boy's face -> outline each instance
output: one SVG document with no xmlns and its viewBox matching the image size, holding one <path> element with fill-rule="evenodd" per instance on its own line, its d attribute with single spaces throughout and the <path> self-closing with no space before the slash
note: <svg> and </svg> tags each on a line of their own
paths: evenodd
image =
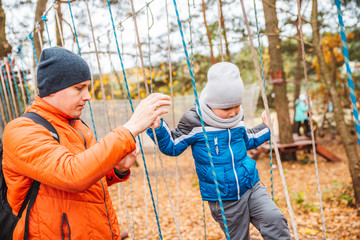
<svg viewBox="0 0 360 240">
<path fill-rule="evenodd" d="M 51 103 L 56 107 L 65 113 L 74 118 L 79 118 L 84 107 L 87 101 L 91 101 L 91 97 L 89 93 L 88 88 L 90 84 L 90 80 L 85 81 L 69 87 L 50 95 L 49 97 L 52 98 Z"/>
<path fill-rule="evenodd" d="M 221 118 L 231 118 L 235 116 L 239 113 L 240 109 L 240 105 L 235 107 L 224 109 L 211 108 L 211 109 L 215 114 L 217 116 Z"/>
</svg>

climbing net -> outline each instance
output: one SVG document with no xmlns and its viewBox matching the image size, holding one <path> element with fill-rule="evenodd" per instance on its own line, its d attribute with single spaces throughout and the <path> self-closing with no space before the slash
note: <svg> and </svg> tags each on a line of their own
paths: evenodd
<svg viewBox="0 0 360 240">
<path fill-rule="evenodd" d="M 130 93 L 129 85 L 134 84 L 139 88 L 140 84 L 144 84 L 147 95 L 156 90 L 153 83 L 151 56 L 151 30 L 154 20 L 151 10 L 150 5 L 154 0 L 146 3 L 143 7 L 136 11 L 132 0 L 130 0 L 131 14 L 127 16 L 119 23 L 115 23 L 110 2 L 107 2 L 109 12 L 108 17 L 112 28 L 100 36 L 96 36 L 92 22 L 92 13 L 87 0 L 85 0 L 86 9 L 91 31 L 92 39 L 85 45 L 81 47 L 70 0 L 68 2 L 71 30 L 76 43 L 74 51 L 82 57 L 85 48 L 93 53 L 83 57 L 88 58 L 93 71 L 95 69 L 91 63 L 93 58 L 96 57 L 97 70 L 100 80 L 101 100 L 93 100 L 84 111 L 83 117 L 86 122 L 91 122 L 93 130 L 97 140 L 103 137 L 117 125 L 125 123 L 139 101 L 143 97 L 138 89 L 138 100 L 133 100 Z M 36 94 L 36 88 L 30 90 L 29 77 L 35 82 L 36 77 L 34 68 L 28 71 L 22 53 L 23 44 L 21 44 L 15 53 L 8 56 L 1 66 L 0 108 L 1 116 L 1 132 L 8 122 L 22 114 L 31 101 L 31 96 Z M 186 62 L 193 89 L 193 94 L 178 96 L 173 96 L 172 67 L 170 33 L 168 14 L 168 1 L 165 0 L 166 18 L 168 33 L 168 43 L 167 54 L 173 106 L 171 115 L 164 118 L 174 126 L 184 112 L 188 110 L 195 102 L 198 106 L 198 91 L 195 78 L 193 43 L 191 25 L 190 0 L 188 3 L 189 43 L 187 43 L 176 0 L 173 0 L 173 4 Z M 155 194 L 154 194 L 147 167 L 144 150 L 153 148 L 155 163 L 159 160 L 170 204 L 178 238 L 182 239 L 180 224 L 179 190 L 178 183 L 176 197 L 177 209 L 176 213 L 172 198 L 167 182 L 166 174 L 161 155 L 157 147 L 157 139 L 155 145 L 150 141 L 139 136 L 138 141 L 140 145 L 144 171 L 144 186 L 148 188 L 157 225 L 159 238 L 164 239 L 159 218 L 160 212 L 157 183 L 157 172 L 155 172 Z M 244 101 L 244 112 L 247 120 L 253 119 L 256 109 L 258 96 L 261 92 L 266 112 L 270 120 L 270 114 L 266 94 L 263 65 L 260 44 L 260 37 L 258 33 L 260 60 L 260 67 L 257 59 L 250 29 L 248 23 L 244 3 L 240 0 L 244 19 L 246 23 L 252 53 L 259 83 L 246 86 Z M 122 38 L 125 20 L 133 20 L 134 44 L 136 48 L 136 79 L 128 79 L 124 63 L 125 55 Z M 49 31 L 47 14 L 53 9 L 55 16 L 55 23 L 60 29 L 60 39 L 63 46 L 66 42 L 61 30 L 57 7 L 57 2 L 45 12 L 41 19 L 45 26 L 47 39 L 45 43 L 40 30 L 40 23 L 37 23 L 34 29 L 29 35 L 30 47 L 37 66 L 39 57 L 36 53 L 34 41 L 35 34 L 39 37 L 41 49 L 53 45 Z M 273 145 L 289 212 L 294 236 L 298 239 L 295 220 L 292 210 L 276 140 Z M 137 14 L 142 11 L 146 11 L 148 55 L 144 57 L 137 20 Z M 105 55 L 108 59 L 112 76 L 110 77 L 111 93 L 110 99 L 106 98 L 102 63 Z M 132 180 L 130 178 L 130 209 L 125 207 L 131 237 L 135 240 Z M 353 86 L 350 67 L 348 67 L 348 56 L 346 40 L 344 34 L 340 3 L 336 0 L 341 28 L 344 50 L 348 73 L 348 86 Z M 326 239 L 325 223 L 321 201 L 321 191 L 320 187 L 312 121 L 310 121 L 311 125 L 314 156 L 324 237 Z M 226 238 L 230 239 L 215 172 L 213 171 L 216 186 L 226 232 Z M 357 107 L 353 100 L 353 88 L 351 88 L 351 97 L 353 104 L 353 111 L 356 122 L 356 128 L 360 145 L 360 134 Z M 305 56 L 303 36 L 301 32 L 301 38 L 308 103 L 311 102 L 308 87 L 308 82 L 306 73 Z M 102 56 L 99 39 L 104 36 L 108 36 L 109 47 Z M 118 81 L 118 87 L 122 89 L 124 100 L 114 99 L 115 81 Z M 222 25 L 219 24 L 220 55 L 223 61 Z M 126 205 L 126 199 L 122 185 L 120 185 L 118 198 L 122 196 Z M 117 76 L 116 68 L 120 63 L 122 76 Z M 220 1 L 218 0 L 218 12 L 219 22 L 221 22 Z M 144 189 L 146 213 L 148 208 L 146 198 L 148 192 Z M 207 139 L 203 121 L 200 113 L 204 137 Z M 208 146 L 209 160 L 213 169 L 212 157 Z M 116 45 L 116 52 L 111 52 L 110 44 Z M 205 213 L 204 215 L 204 234 L 206 240 Z M 254 1 L 256 23 L 258 24 L 255 1 Z M 113 55 L 118 57 L 116 64 Z M 300 14 L 300 5 L 298 0 L 299 16 Z M 178 176 L 178 170 L 176 166 L 176 176 Z M 301 20 L 298 25 L 301 30 Z M 145 218 L 148 226 L 149 219 Z M 271 134 L 275 133 L 271 127 Z M 141 78 L 144 83 L 139 83 Z M 94 81 L 91 88 L 94 89 Z"/>
</svg>

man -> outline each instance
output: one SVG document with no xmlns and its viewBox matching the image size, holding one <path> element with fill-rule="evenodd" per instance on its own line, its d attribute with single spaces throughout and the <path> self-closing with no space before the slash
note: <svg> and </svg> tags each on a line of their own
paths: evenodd
<svg viewBox="0 0 360 240">
<path fill-rule="evenodd" d="M 8 187 L 7 197 L 14 214 L 17 214 L 33 180 L 40 182 L 40 187 L 29 217 L 29 239 L 120 239 L 120 231 L 117 220 L 107 188 L 111 184 L 127 180 L 130 174 L 130 168 L 136 159 L 136 150 L 135 137 L 149 127 L 158 116 L 169 111 L 160 107 L 170 105 L 169 97 L 162 94 L 152 94 L 140 103 L 127 123 L 116 128 L 97 143 L 92 132 L 79 118 L 86 102 L 91 100 L 88 90 L 91 78 L 89 66 L 82 58 L 67 50 L 59 47 L 53 47 L 43 50 L 38 67 L 38 83 L 39 95 L 25 112 L 34 112 L 40 115 L 52 124 L 58 133 L 60 142 L 55 141 L 47 129 L 27 118 L 21 117 L 14 120 L 7 125 L 4 132 L 4 138 L 3 170 L 6 183 Z M 24 213 L 14 229 L 13 239 L 23 239 L 24 233 L 25 214 Z"/>
</svg>

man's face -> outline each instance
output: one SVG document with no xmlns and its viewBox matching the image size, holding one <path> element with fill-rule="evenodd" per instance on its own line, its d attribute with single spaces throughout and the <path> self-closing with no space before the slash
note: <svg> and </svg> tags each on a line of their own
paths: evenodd
<svg viewBox="0 0 360 240">
<path fill-rule="evenodd" d="M 87 101 L 92 100 L 88 90 L 91 80 L 86 81 L 82 82 L 64 89 L 52 94 L 52 104 L 59 109 L 70 116 L 74 118 L 79 118 L 84 107 Z"/>
</svg>

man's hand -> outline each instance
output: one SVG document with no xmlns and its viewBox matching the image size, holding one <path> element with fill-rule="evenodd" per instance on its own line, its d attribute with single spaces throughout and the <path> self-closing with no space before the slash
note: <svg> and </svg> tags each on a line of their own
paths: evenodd
<svg viewBox="0 0 360 240">
<path fill-rule="evenodd" d="M 115 167 L 115 168 L 121 172 L 124 172 L 130 169 L 133 165 L 136 159 L 136 157 L 139 152 L 139 148 L 137 147 L 134 151 L 126 155 Z"/>
<path fill-rule="evenodd" d="M 163 114 L 168 113 L 169 110 L 161 107 L 171 105 L 170 97 L 166 95 L 159 93 L 155 93 L 150 95 L 146 98 L 141 101 L 135 110 L 129 121 L 123 125 L 126 128 L 136 137 L 140 133 L 150 127 L 154 122 L 156 118 Z"/>
</svg>

